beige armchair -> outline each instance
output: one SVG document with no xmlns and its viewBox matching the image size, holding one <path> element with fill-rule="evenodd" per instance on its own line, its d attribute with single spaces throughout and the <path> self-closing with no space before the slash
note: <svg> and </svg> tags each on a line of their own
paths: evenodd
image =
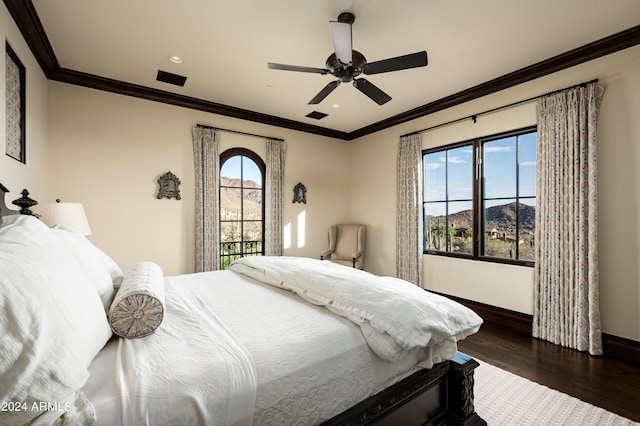
<svg viewBox="0 0 640 426">
<path fill-rule="evenodd" d="M 360 269 L 363 269 L 365 244 L 365 235 L 366 229 L 364 225 L 356 224 L 341 224 L 332 226 L 329 231 L 329 248 L 320 253 L 321 260 L 327 259 L 333 262 Z"/>
</svg>

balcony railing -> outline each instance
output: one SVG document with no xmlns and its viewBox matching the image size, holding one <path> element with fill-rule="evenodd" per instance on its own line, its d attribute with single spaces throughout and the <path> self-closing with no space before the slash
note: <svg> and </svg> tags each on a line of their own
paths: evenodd
<svg viewBox="0 0 640 426">
<path fill-rule="evenodd" d="M 220 243 L 220 269 L 228 269 L 229 265 L 236 259 L 247 256 L 256 256 L 263 255 L 263 242 L 259 240 L 255 241 L 225 241 Z"/>
</svg>

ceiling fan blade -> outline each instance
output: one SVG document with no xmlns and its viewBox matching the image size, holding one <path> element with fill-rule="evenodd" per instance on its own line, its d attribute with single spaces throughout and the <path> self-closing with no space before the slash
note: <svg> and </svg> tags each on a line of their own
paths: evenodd
<svg viewBox="0 0 640 426">
<path fill-rule="evenodd" d="M 309 105 L 316 104 L 318 104 L 323 100 L 333 91 L 339 86 L 340 82 L 341 81 L 337 80 L 332 82 L 331 82 L 324 87 L 315 97 L 308 102 Z"/>
<path fill-rule="evenodd" d="M 392 99 L 391 97 L 369 81 L 365 79 L 355 79 L 353 82 L 354 87 L 355 87 L 379 105 L 383 105 Z"/>
<path fill-rule="evenodd" d="M 291 71 L 312 73 L 323 74 L 327 74 L 331 72 L 326 69 L 301 66 L 290 65 L 274 63 L 268 62 L 268 68 L 271 69 Z"/>
<path fill-rule="evenodd" d="M 335 53 L 338 60 L 344 65 L 350 65 L 352 62 L 352 25 L 346 22 L 330 21 L 329 23 L 332 35 Z"/>
<path fill-rule="evenodd" d="M 401 56 L 366 64 L 363 68 L 363 73 L 367 75 L 383 73 L 401 70 L 426 66 L 428 62 L 426 51 L 423 51 Z"/>
</svg>

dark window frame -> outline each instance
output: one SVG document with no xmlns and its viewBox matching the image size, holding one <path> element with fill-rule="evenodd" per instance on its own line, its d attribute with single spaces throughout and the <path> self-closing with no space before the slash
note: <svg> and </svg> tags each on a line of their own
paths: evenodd
<svg viewBox="0 0 640 426">
<path fill-rule="evenodd" d="M 265 198 L 266 164 L 259 155 L 249 149 L 236 147 L 228 149 L 220 155 L 220 173 L 222 172 L 222 167 L 227 160 L 239 156 L 246 157 L 253 161 L 258 167 L 261 173 L 261 182 L 260 182 L 262 194 L 261 213 L 262 217 L 261 224 L 261 234 L 262 238 L 260 242 L 260 250 L 252 255 L 264 255 L 265 233 Z M 244 257 L 246 253 L 244 250 L 245 245 L 244 234 L 244 222 L 249 222 L 242 219 L 239 221 L 240 225 L 240 237 L 241 251 L 237 257 Z M 241 174 L 240 178 L 241 182 L 240 188 L 241 192 L 241 201 L 242 199 L 242 193 L 245 191 L 243 171 L 244 167 L 241 162 Z M 222 248 L 224 242 L 221 241 L 220 259 L 221 269 L 223 269 L 223 259 L 230 256 L 224 256 Z M 230 221 L 223 221 L 220 215 L 218 225 L 219 229 L 223 222 L 232 222 Z M 242 202 L 241 207 L 241 217 L 243 217 L 244 204 Z M 219 190 L 226 187 L 219 184 Z M 220 212 L 222 206 L 217 206 Z M 237 187 L 228 187 L 231 188 L 239 188 Z M 219 174 L 219 178 L 223 177 Z M 254 190 L 257 188 L 249 188 Z"/>
<path fill-rule="evenodd" d="M 485 222 L 483 204 L 485 200 L 484 187 L 484 144 L 495 140 L 537 132 L 537 125 L 526 127 L 454 143 L 443 146 L 426 149 L 422 151 L 422 158 L 423 164 L 426 155 L 450 150 L 468 146 L 473 150 L 473 194 L 472 201 L 473 223 L 473 233 L 472 254 L 426 249 L 426 238 L 423 237 L 423 254 L 442 256 L 488 262 L 534 267 L 536 263 L 532 260 L 521 260 L 488 256 L 484 254 L 484 226 Z M 519 184 L 516 182 L 516 196 L 508 198 L 518 200 L 525 198 L 531 199 L 536 197 L 519 197 Z M 422 214 L 424 219 L 426 213 L 425 207 L 429 202 L 423 200 Z M 433 202 L 450 202 L 454 200 L 431 201 Z M 423 171 L 423 180 L 425 175 Z M 446 246 L 448 250 L 448 242 Z"/>
</svg>

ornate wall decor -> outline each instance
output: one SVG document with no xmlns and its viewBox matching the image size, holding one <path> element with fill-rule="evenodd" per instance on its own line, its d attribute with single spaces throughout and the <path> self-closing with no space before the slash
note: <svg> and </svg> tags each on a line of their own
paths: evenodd
<svg viewBox="0 0 640 426">
<path fill-rule="evenodd" d="M 11 157 L 26 164 L 25 130 L 25 68 L 7 42 L 6 44 L 5 58 L 6 66 L 6 72 L 5 76 L 6 84 L 6 154 Z"/>
<path fill-rule="evenodd" d="M 158 180 L 159 186 L 159 191 L 157 197 L 158 199 L 165 198 L 174 198 L 178 200 L 181 199 L 179 187 L 180 181 L 174 174 L 169 171 L 161 176 Z"/>
<path fill-rule="evenodd" d="M 306 197 L 306 193 L 307 191 L 305 187 L 302 183 L 298 183 L 293 189 L 294 196 L 293 197 L 293 203 L 299 202 L 300 203 L 306 204 L 307 202 Z"/>
</svg>

